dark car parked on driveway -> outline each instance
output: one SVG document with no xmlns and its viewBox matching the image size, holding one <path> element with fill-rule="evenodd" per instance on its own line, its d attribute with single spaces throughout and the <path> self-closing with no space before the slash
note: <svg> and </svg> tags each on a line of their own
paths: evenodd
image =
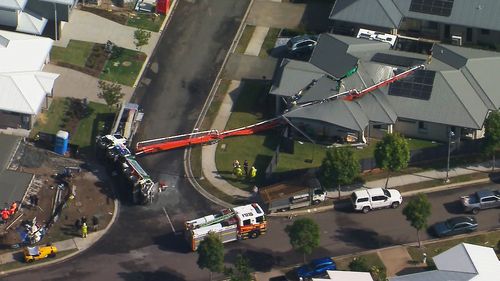
<svg viewBox="0 0 500 281">
<path fill-rule="evenodd" d="M 438 237 L 452 236 L 453 235 L 468 233 L 472 232 L 476 230 L 478 226 L 478 224 L 475 218 L 471 216 L 460 216 L 458 217 L 454 217 L 442 222 L 435 224 L 432 228 L 432 234 Z"/>
<path fill-rule="evenodd" d="M 336 270 L 336 265 L 334 261 L 330 258 L 328 257 L 324 257 L 326 258 L 321 258 L 313 260 L 308 264 L 300 267 L 296 270 L 297 275 L 300 281 L 301 280 L 307 280 L 313 277 L 317 277 L 317 276 L 325 274 L 327 270 Z"/>
</svg>

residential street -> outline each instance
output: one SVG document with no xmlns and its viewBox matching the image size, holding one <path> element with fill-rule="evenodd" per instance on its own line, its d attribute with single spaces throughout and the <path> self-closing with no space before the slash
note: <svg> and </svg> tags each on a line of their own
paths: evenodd
<svg viewBox="0 0 500 281">
<path fill-rule="evenodd" d="M 198 281 L 209 280 L 208 270 L 200 270 L 196 264 L 197 254 L 189 251 L 182 232 L 186 220 L 206 215 L 219 209 L 195 191 L 184 175 L 183 150 L 177 150 L 141 157 L 139 161 L 154 179 L 169 186 L 152 205 L 144 206 L 122 204 L 116 221 L 107 234 L 88 250 L 64 262 L 3 277 L 7 281 L 42 280 L 123 280 L 127 281 L 144 280 L 159 280 L 166 281 L 189 280 Z M 171 21 L 164 33 L 145 73 L 137 88 L 133 99 L 140 104 L 145 114 L 140 130 L 136 136 L 136 141 L 186 133 L 191 131 L 247 8 L 250 0 L 180 0 Z M 352 212 L 348 207 L 310 215 L 321 227 L 320 247 L 309 257 L 336 256 L 389 246 L 416 242 L 416 232 L 402 214 L 402 210 L 410 198 L 404 198 L 401 208 L 380 210 L 365 214 Z M 238 253 L 244 253 L 256 271 L 268 271 L 275 267 L 295 265 L 302 261 L 302 255 L 294 252 L 291 247 L 285 229 L 297 217 L 268 217 L 269 229 L 266 235 L 254 240 L 247 240 L 226 244 L 226 263 L 231 263 Z M 483 188 L 500 189 L 500 184 L 485 184 L 437 192 L 428 194 L 433 209 L 429 225 L 462 214 L 458 198 Z M 480 231 L 500 228 L 500 215 L 497 209 L 481 211 L 477 216 Z M 424 231 L 421 235 L 422 240 L 433 239 Z M 221 280 L 222 275 L 214 275 L 214 280 Z"/>
</svg>

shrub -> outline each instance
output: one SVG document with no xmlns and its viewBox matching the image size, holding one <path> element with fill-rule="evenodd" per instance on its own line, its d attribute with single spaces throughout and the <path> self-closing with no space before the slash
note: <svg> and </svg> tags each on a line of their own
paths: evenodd
<svg viewBox="0 0 500 281">
<path fill-rule="evenodd" d="M 355 258 L 351 261 L 349 265 L 349 269 L 352 271 L 365 272 L 370 272 L 370 268 L 365 258 L 363 257 L 358 257 L 360 258 Z"/>
</svg>

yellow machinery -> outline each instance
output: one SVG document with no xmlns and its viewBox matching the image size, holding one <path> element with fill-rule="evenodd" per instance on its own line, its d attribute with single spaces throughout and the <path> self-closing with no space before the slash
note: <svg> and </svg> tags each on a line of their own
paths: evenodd
<svg viewBox="0 0 500 281">
<path fill-rule="evenodd" d="M 46 245 L 48 246 L 39 246 L 27 247 L 23 250 L 25 262 L 30 263 L 34 261 L 44 259 L 48 257 L 55 257 L 57 252 L 57 248 L 56 247 L 51 245 Z"/>
</svg>

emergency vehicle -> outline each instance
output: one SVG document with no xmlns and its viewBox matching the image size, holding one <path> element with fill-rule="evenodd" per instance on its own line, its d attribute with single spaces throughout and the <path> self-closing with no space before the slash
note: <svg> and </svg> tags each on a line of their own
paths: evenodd
<svg viewBox="0 0 500 281">
<path fill-rule="evenodd" d="M 265 233 L 267 229 L 267 223 L 263 209 L 257 203 L 250 204 L 221 210 L 219 213 L 188 221 L 184 224 L 186 229 L 185 234 L 187 240 L 192 250 L 195 251 L 200 243 L 210 233 L 214 233 L 218 235 L 223 243 L 251 238 L 254 239 Z"/>
</svg>

